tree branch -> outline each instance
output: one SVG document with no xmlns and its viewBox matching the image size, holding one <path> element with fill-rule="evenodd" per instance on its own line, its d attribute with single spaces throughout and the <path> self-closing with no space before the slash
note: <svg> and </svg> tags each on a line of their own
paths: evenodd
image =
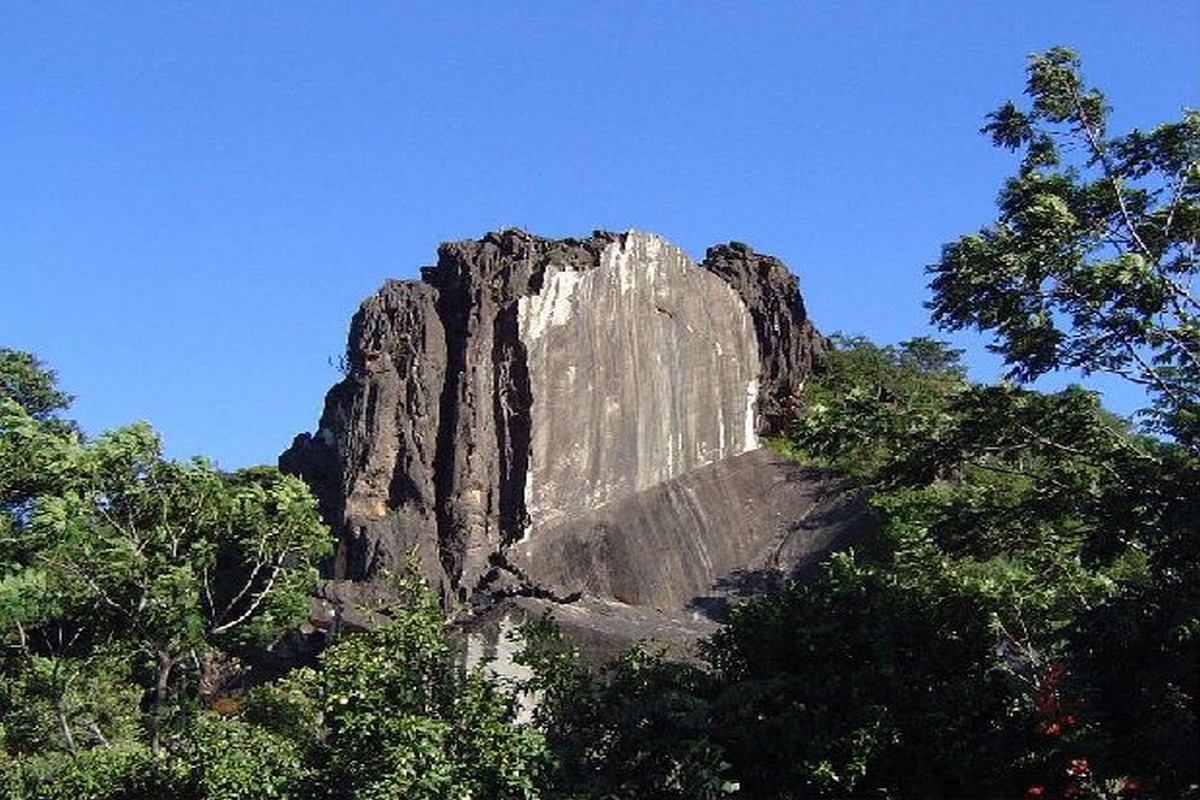
<svg viewBox="0 0 1200 800">
<path fill-rule="evenodd" d="M 264 599 L 270 592 L 277 577 L 282 569 L 283 556 L 281 555 L 274 564 L 266 585 L 253 599 L 246 611 L 237 618 L 223 625 L 212 628 L 211 633 L 215 635 L 222 633 L 240 624 L 256 612 Z"/>
<path fill-rule="evenodd" d="M 251 571 L 240 590 L 225 606 L 219 613 L 215 606 L 211 604 L 211 594 L 210 597 L 210 608 L 212 608 L 214 615 L 213 623 L 219 623 L 225 619 L 233 610 L 237 605 L 251 590 L 264 564 L 263 560 L 258 560 Z"/>
<path fill-rule="evenodd" d="M 1101 166 L 1106 179 L 1113 189 L 1121 215 L 1132 241 L 1147 259 L 1153 263 L 1156 259 L 1142 240 L 1137 230 L 1125 199 L 1121 180 L 1112 165 L 1111 160 L 1096 128 L 1088 117 L 1077 88 L 1073 85 L 1070 90 L 1073 104 L 1088 144 L 1095 159 Z"/>
</svg>

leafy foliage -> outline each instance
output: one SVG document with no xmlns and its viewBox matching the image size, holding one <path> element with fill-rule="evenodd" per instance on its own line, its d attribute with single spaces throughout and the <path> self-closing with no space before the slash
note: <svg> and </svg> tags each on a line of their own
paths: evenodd
<svg viewBox="0 0 1200 800">
<path fill-rule="evenodd" d="M 62 775 L 80 775 L 76 795 L 104 797 L 110 776 L 116 795 L 142 782 L 143 748 L 156 776 L 163 762 L 153 756 L 193 748 L 201 686 L 212 679 L 211 666 L 274 640 L 305 613 L 314 574 L 308 563 L 329 549 L 329 534 L 317 517 L 315 502 L 301 481 L 264 468 L 226 475 L 201 459 L 185 464 L 162 460 L 156 434 L 143 424 L 116 429 L 90 442 L 54 415 L 67 401 L 33 357 L 4 350 L 5 395 L 0 398 L 0 696 L 0 749 L 12 775 L 23 775 L 31 796 L 44 796 L 49 775 L 56 786 L 74 785 Z"/>
<path fill-rule="evenodd" d="M 1200 558 L 1197 504 L 1200 493 L 1200 307 L 1193 286 L 1200 229 L 1200 113 L 1188 109 L 1178 121 L 1113 137 L 1106 128 L 1109 112 L 1102 93 L 1085 85 L 1075 53 L 1060 47 L 1030 59 L 1024 109 L 1011 101 L 992 114 L 985 129 L 997 146 L 1024 153 L 1018 175 L 1008 181 L 999 199 L 1000 218 L 994 225 L 946 246 L 933 272 L 933 319 L 949 328 L 973 327 L 992 332 L 1015 377 L 1024 380 L 1061 367 L 1113 373 L 1146 388 L 1154 402 L 1150 418 L 1179 445 L 1116 436 L 1080 415 L 1064 430 L 1061 412 L 1019 426 L 1055 444 L 1040 456 L 1053 471 L 1036 470 L 1030 477 L 1037 492 L 1018 507 L 1030 512 L 1023 526 L 1041 525 L 1056 548 L 1044 574 L 1050 597 L 1065 596 L 1052 636 L 1040 649 L 1060 648 L 1068 673 L 1060 681 L 1086 700 L 1073 737 L 1095 755 L 1074 776 L 1098 793 L 1098 765 L 1152 777 L 1163 790 L 1200 794 L 1196 700 L 1200 670 L 1200 599 Z"/>
<path fill-rule="evenodd" d="M 535 728 L 513 724 L 514 700 L 478 673 L 464 673 L 449 642 L 441 609 L 414 571 L 398 578 L 392 624 L 374 634 L 349 637 L 326 650 L 318 670 L 304 669 L 249 690 L 222 688 L 222 679 L 303 618 L 315 574 L 309 564 L 329 551 L 330 540 L 305 485 L 266 467 L 225 474 L 201 458 L 184 464 L 162 459 L 157 437 L 145 424 L 119 428 L 90 441 L 56 415 L 67 402 L 35 358 L 4 350 L 5 395 L 0 398 L 0 659 L 0 796 L 11 798 L 261 798 L 537 798 L 547 757 L 543 737 Z"/>
<path fill-rule="evenodd" d="M 545 783 L 550 797 L 576 800 L 678 798 L 713 800 L 735 794 L 739 788 L 719 742 L 711 709 L 718 684 L 699 666 L 668 661 L 662 656 L 637 645 L 616 661 L 601 668 L 587 664 L 547 617 L 527 624 L 522 633 L 527 644 L 523 659 L 536 675 L 528 688 L 540 698 L 534 720 L 544 729 L 554 761 Z"/>
<path fill-rule="evenodd" d="M 958 360 L 962 353 L 931 339 L 917 339 L 894 346 L 878 346 L 862 338 L 834 337 L 835 349 L 823 360 L 820 379 L 807 387 L 806 414 L 796 422 L 798 435 L 810 455 L 817 454 L 861 480 L 876 480 L 883 471 L 902 479 L 906 471 L 918 465 L 894 462 L 900 444 L 911 440 L 913 436 L 945 422 L 943 407 L 946 398 L 966 389 L 965 372 Z"/>
<path fill-rule="evenodd" d="M 1109 109 L 1101 92 L 1084 84 L 1074 52 L 1058 47 L 1030 59 L 1025 109 L 1010 101 L 993 113 L 984 129 L 998 146 L 1023 153 L 1019 173 L 1006 183 L 999 200 L 1000 217 L 994 224 L 944 247 L 940 262 L 931 268 L 934 297 L 930 305 L 936 322 L 953 329 L 972 327 L 996 334 L 995 349 L 1010 363 L 1012 377 L 1025 380 L 1062 368 L 1115 373 L 1147 388 L 1153 395 L 1159 427 L 1195 448 L 1200 440 L 1200 303 L 1192 286 L 1200 237 L 1200 112 L 1187 110 L 1179 121 L 1111 137 L 1107 125 Z"/>
<path fill-rule="evenodd" d="M 45 422 L 68 408 L 73 398 L 57 388 L 55 374 L 44 366 L 40 360 L 31 354 L 0 346 L 0 396 L 13 400 L 33 419 Z"/>
<path fill-rule="evenodd" d="M 714 644 L 713 657 L 728 681 L 771 687 L 759 716 L 767 722 L 781 706 L 791 718 L 769 737 L 793 743 L 790 757 L 745 780 L 752 792 L 875 793 L 899 797 L 989 793 L 1112 797 L 1143 790 L 1174 796 L 1200 794 L 1196 715 L 1200 566 L 1197 530 L 1200 466 L 1196 448 L 1197 306 L 1190 288 L 1195 269 L 1200 118 L 1188 111 L 1181 122 L 1109 139 L 1103 97 L 1083 85 L 1073 53 L 1059 48 L 1031 59 L 1026 111 L 1011 102 L 992 115 L 986 130 L 998 145 L 1025 152 L 1019 175 L 1005 185 L 997 224 L 947 246 L 933 272 L 933 318 L 947 327 L 991 330 L 1016 379 L 1027 380 L 1061 367 L 1116 373 L 1148 389 L 1158 427 L 1175 437 L 1172 443 L 1137 435 L 1081 388 L 1046 395 L 1010 385 L 984 386 L 964 381 L 951 352 L 923 339 L 883 349 L 862 340 L 844 340 L 809 393 L 808 413 L 797 423 L 792 449 L 851 473 L 868 487 L 884 533 L 870 552 L 837 557 L 819 582 L 747 605 Z M 837 694 L 842 675 L 850 675 L 855 695 Z M 946 742 L 929 731 L 952 731 Z"/>
<path fill-rule="evenodd" d="M 396 580 L 397 600 L 391 608 L 391 622 L 375 632 L 346 638 L 322 653 L 320 670 L 299 670 L 279 684 L 252 692 L 246 714 L 283 738 L 307 742 L 307 763 L 320 766 L 309 790 L 320 796 L 361 800 L 479 797 L 528 800 L 540 797 L 540 778 L 547 758 L 543 736 L 534 728 L 514 724 L 514 700 L 478 673 L 464 673 L 446 636 L 446 622 L 438 602 L 419 576 L 415 565 Z"/>
<path fill-rule="evenodd" d="M 747 798 L 843 797 L 848 796 L 939 797 L 985 796 L 1011 788 L 1008 767 L 1022 740 L 1020 728 L 1013 724 L 1006 676 L 995 669 L 994 638 L 981 600 L 949 581 L 923 584 L 876 565 L 856 563 L 851 553 L 835 557 L 819 580 L 740 607 L 727 629 L 716 635 L 705 650 L 723 685 L 713 708 L 721 740 Z"/>
<path fill-rule="evenodd" d="M 1090 779 L 1104 769 L 1113 781 L 1132 774 L 1177 792 L 1197 782 L 1195 752 L 1183 746 L 1154 748 L 1152 741 L 1193 741 L 1196 651 L 1193 630 L 1200 616 L 1193 591 L 1200 557 L 1196 550 L 1195 511 L 1200 466 L 1187 448 L 1138 436 L 1100 408 L 1095 396 L 1076 387 L 1050 396 L 1018 388 L 949 381 L 944 366 L 924 373 L 899 357 L 907 345 L 887 350 L 855 341 L 831 358 L 830 368 L 812 392 L 820 400 L 796 428 L 796 448 L 856 474 L 873 490 L 871 502 L 884 522 L 884 536 L 870 559 L 853 561 L 844 555 L 818 583 L 748 607 L 721 638 L 726 659 L 769 633 L 774 619 L 779 633 L 753 652 L 792 652 L 782 633 L 797 630 L 801 641 L 824 630 L 823 659 L 803 669 L 796 658 L 774 663 L 772 675 L 799 673 L 796 686 L 835 684 L 847 667 L 824 669 L 866 629 L 871 643 L 880 643 L 926 620 L 933 627 L 910 636 L 952 658 L 931 671 L 910 653 L 855 650 L 851 663 L 871 664 L 868 674 L 906 671 L 904 686 L 919 687 L 956 741 L 971 741 L 970 732 L 987 731 L 968 751 L 977 758 L 991 752 L 995 760 L 958 772 L 971 758 L 927 741 L 908 754 L 936 776 L 926 788 L 912 785 L 918 771 L 889 767 L 890 759 L 921 738 L 922 725 L 907 733 L 892 727 L 892 740 L 859 771 L 880 790 L 906 797 L 1019 789 L 1003 783 L 1024 776 L 1048 787 L 1068 746 L 1090 755 Z M 1049 718 L 1044 701 L 1051 664 L 1062 664 L 1059 680 L 1074 699 L 1072 710 Z M 907 723 L 925 712 L 903 707 L 901 686 L 867 692 L 872 702 Z M 1142 646 L 1128 651 L 1113 635 L 1097 636 L 1098 626 L 1119 624 L 1131 626 L 1123 642 Z M 973 630 L 974 647 L 957 651 L 943 636 Z M 948 673 L 966 681 L 957 698 L 940 683 Z M 847 583 L 865 593 L 854 603 L 837 595 Z M 855 614 L 864 605 L 875 610 L 868 622 Z M 818 728 L 837 731 L 838 723 L 825 719 Z M 869 676 L 859 676 L 855 688 L 872 686 Z M 1151 595 L 1164 605 L 1146 605 Z"/>
</svg>

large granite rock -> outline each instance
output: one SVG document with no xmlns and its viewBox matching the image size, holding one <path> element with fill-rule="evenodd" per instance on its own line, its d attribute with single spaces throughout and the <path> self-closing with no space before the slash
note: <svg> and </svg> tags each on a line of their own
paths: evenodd
<svg viewBox="0 0 1200 800">
<path fill-rule="evenodd" d="M 703 466 L 758 447 L 754 412 L 758 389 L 759 357 L 750 311 L 730 287 L 689 260 L 685 254 L 657 237 L 633 233 L 604 249 L 598 266 L 584 271 L 563 267 L 547 269 L 541 293 L 522 298 L 518 304 L 519 335 L 526 352 L 531 400 L 530 458 L 524 484 L 530 537 L 551 524 L 570 519 Z"/>
<path fill-rule="evenodd" d="M 425 573 L 449 605 L 469 600 L 480 610 L 506 598 L 651 609 L 670 615 L 704 613 L 733 577 L 788 570 L 848 531 L 854 512 L 819 531 L 801 522 L 831 496 L 831 478 L 806 473 L 760 449 L 759 436 L 779 431 L 795 410 L 796 397 L 825 343 L 807 319 L 795 279 L 779 261 L 736 243 L 711 248 L 700 266 L 657 235 L 597 232 L 587 239 L 549 240 L 510 230 L 440 247 L 436 266 L 423 268 L 421 281 L 389 282 L 360 308 L 350 327 L 346 378 L 330 390 L 317 432 L 298 436 L 279 464 L 309 481 L 340 541 L 328 575 L 340 589 L 401 567 L 406 553 L 415 547 Z"/>
</svg>

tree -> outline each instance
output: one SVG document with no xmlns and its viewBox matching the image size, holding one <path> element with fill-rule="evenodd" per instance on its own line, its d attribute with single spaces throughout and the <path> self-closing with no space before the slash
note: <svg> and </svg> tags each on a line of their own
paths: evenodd
<svg viewBox="0 0 1200 800">
<path fill-rule="evenodd" d="M 1031 762 L 1042 758 L 1035 701 L 1043 668 L 1062 648 L 1063 629 L 1085 606 L 1106 596 L 1113 576 L 1128 567 L 1125 548 L 1111 548 L 1101 557 L 1088 552 L 1095 540 L 1108 535 L 1114 515 L 1100 513 L 1097 493 L 1124 488 L 1108 470 L 1131 443 L 1120 421 L 1101 411 L 1094 395 L 1075 389 L 1049 396 L 1008 386 L 982 386 L 965 380 L 956 352 L 927 339 L 882 348 L 860 339 L 843 339 L 806 390 L 806 413 L 795 426 L 792 445 L 800 454 L 855 475 L 880 521 L 880 534 L 852 554 L 840 554 L 815 581 L 745 605 L 715 640 L 710 655 L 734 699 L 725 729 L 736 737 L 727 749 L 751 797 L 871 795 L 914 797 L 1020 793 Z M 766 762 L 761 754 L 771 740 L 780 757 Z"/>
<path fill-rule="evenodd" d="M 1200 531 L 1197 527 L 1200 472 L 1200 301 L 1194 286 L 1200 230 L 1200 111 L 1184 110 L 1181 120 L 1113 137 L 1108 130 L 1109 111 L 1102 93 L 1085 85 L 1077 56 L 1063 47 L 1030 58 L 1024 108 L 1011 101 L 993 113 L 984 129 L 996 145 L 1024 154 L 1017 175 L 1007 182 L 999 198 L 1000 217 L 993 225 L 945 246 L 940 262 L 932 267 L 933 320 L 950 329 L 974 327 L 994 334 L 993 348 L 1009 362 L 1012 376 L 1023 381 L 1062 367 L 1116 374 L 1148 390 L 1152 427 L 1171 436 L 1181 447 L 1144 442 L 1121 448 L 1106 465 L 1110 488 L 1096 493 L 1095 529 L 1088 542 L 1089 552 L 1109 552 L 1131 546 L 1146 564 L 1140 575 L 1117 580 L 1111 595 L 1076 616 L 1068 628 L 1076 688 L 1091 697 L 1105 724 L 1093 731 L 1092 747 L 1126 769 L 1150 769 L 1163 785 L 1198 792 L 1197 676 L 1200 666 Z"/>
<path fill-rule="evenodd" d="M 527 689 L 540 699 L 534 713 L 553 757 L 544 784 L 549 795 L 564 800 L 669 800 L 714 800 L 739 791 L 715 730 L 712 704 L 719 684 L 698 665 L 673 662 L 639 644 L 605 666 L 588 665 L 547 616 L 527 623 L 521 631 L 526 646 L 521 659 L 535 674 Z"/>
<path fill-rule="evenodd" d="M 820 362 L 818 378 L 806 387 L 805 414 L 796 421 L 796 432 L 802 435 L 804 448 L 812 455 L 817 454 L 844 469 L 850 476 L 867 481 L 877 480 L 880 470 L 911 471 L 915 464 L 887 464 L 899 450 L 899 443 L 912 440 L 917 428 L 944 423 L 942 411 L 948 398 L 966 389 L 965 370 L 960 361 L 962 351 L 949 348 L 944 343 L 923 336 L 892 346 L 879 346 L 861 337 L 833 336 L 834 347 Z"/>
<path fill-rule="evenodd" d="M 220 684 L 225 675 L 242 676 L 256 654 L 305 615 L 315 573 L 310 564 L 329 551 L 330 535 L 317 518 L 315 502 L 300 480 L 263 467 L 225 474 L 203 459 L 182 463 L 162 459 L 158 437 L 144 424 L 115 429 L 91 441 L 55 416 L 65 401 L 36 359 L 22 355 L 8 360 L 21 368 L 0 399 L 0 706 L 0 796 L 16 800 L 114 800 L 133 797 L 242 798 L 537 798 L 547 761 L 544 738 L 536 728 L 514 724 L 514 699 L 477 672 L 465 673 L 449 640 L 441 608 L 414 569 L 397 579 L 390 623 L 374 633 L 346 637 L 322 652 L 320 670 L 302 669 L 254 686 Z"/>
<path fill-rule="evenodd" d="M 1200 458 L 1196 426 L 1199 383 L 1195 276 L 1200 118 L 1188 111 L 1181 122 L 1109 139 L 1103 96 L 1083 85 L 1073 53 L 1060 47 L 1030 60 L 1027 110 L 1006 103 L 984 129 L 1001 146 L 1025 151 L 1019 174 L 1005 185 L 996 224 L 946 246 L 932 272 L 933 318 L 945 327 L 989 330 L 1018 381 L 1063 368 L 1118 374 L 1148 389 L 1156 427 L 1174 441 L 1139 436 L 1079 387 L 1048 395 L 1011 385 L 973 385 L 942 358 L 903 358 L 903 349 L 846 341 L 809 389 L 808 411 L 795 427 L 794 449 L 850 472 L 866 486 L 883 531 L 868 552 L 839 557 L 814 585 L 748 604 L 721 637 L 718 662 L 733 687 L 750 677 L 771 690 L 761 712 L 769 722 L 774 707 L 793 709 L 783 733 L 808 724 L 824 736 L 798 737 L 792 777 L 817 792 L 872 791 L 898 797 L 981 792 L 1115 796 L 1142 790 L 1191 797 L 1200 789 L 1196 703 L 1200 665 Z M 989 737 L 961 755 L 928 731 L 954 730 L 953 741 L 970 741 L 982 730 Z M 855 674 L 853 699 L 836 694 L 843 673 Z M 888 645 L 913 639 L 938 651 L 931 654 Z M 821 787 L 821 776 L 837 777 L 841 787 Z M 863 607 L 876 610 L 866 621 L 855 613 Z M 905 676 L 889 689 L 888 675 Z"/>
<path fill-rule="evenodd" d="M 1022 751 L 1022 730 L 1012 711 L 1013 693 L 1004 673 L 996 669 L 995 640 L 984 600 L 949 576 L 915 575 L 841 553 L 814 581 L 739 606 L 730 623 L 705 648 L 722 688 L 712 705 L 713 727 L 742 789 L 739 798 L 873 797 L 912 798 L 1002 796 L 1016 789 L 1011 766 Z"/>
<path fill-rule="evenodd" d="M 162 730 L 178 701 L 195 693 L 208 652 L 235 652 L 246 644 L 264 644 L 307 615 L 306 593 L 316 583 L 310 560 L 328 552 L 330 536 L 317 517 L 315 502 L 302 482 L 271 470 L 249 470 L 226 476 L 201 459 L 185 464 L 160 460 L 157 438 L 143 425 L 107 433 L 81 451 L 73 478 L 61 494 L 40 497 L 29 528 L 38 546 L 31 562 L 49 575 L 59 598 L 70 598 L 69 622 L 82 623 L 80 634 L 120 642 L 144 659 L 139 667 L 153 677 L 148 720 L 151 748 L 158 749 Z"/>
<path fill-rule="evenodd" d="M 991 115 L 984 129 L 996 145 L 1023 154 L 1018 174 L 1007 181 L 999 198 L 999 218 L 994 224 L 945 246 L 940 261 L 931 267 L 933 298 L 929 305 L 935 321 L 947 329 L 975 328 L 995 334 L 993 349 L 1004 357 L 1015 379 L 1028 380 L 1060 368 L 1113 373 L 1144 387 L 1153 397 L 1155 425 L 1194 449 L 1200 447 L 1200 297 L 1194 288 L 1200 232 L 1200 111 L 1186 110 L 1179 121 L 1111 137 L 1104 95 L 1083 83 L 1079 60 L 1070 49 L 1056 48 L 1030 58 L 1024 109 L 1011 100 Z"/>
<path fill-rule="evenodd" d="M 37 760 L 62 755 L 71 763 L 93 748 L 146 747 L 157 756 L 186 740 L 200 699 L 199 689 L 215 668 L 270 642 L 306 615 L 308 594 L 316 575 L 310 563 L 329 551 L 332 538 L 317 516 L 315 501 L 301 481 L 264 467 L 226 475 L 201 458 L 185 464 L 162 459 L 158 437 L 143 423 L 118 429 L 87 442 L 74 427 L 51 416 L 64 398 L 34 358 L 10 356 L 3 363 L 20 365 L 20 380 L 7 384 L 0 405 L 0 661 L 0 752 L 38 773 Z"/>
<path fill-rule="evenodd" d="M 280 682 L 254 690 L 247 697 L 245 718 L 284 740 L 303 743 L 314 774 L 303 795 L 362 800 L 397 800 L 491 798 L 498 800 L 537 800 L 547 760 L 544 737 L 537 729 L 515 723 L 515 700 L 478 672 L 465 672 L 447 636 L 447 623 L 435 596 L 421 578 L 415 559 L 405 574 L 394 579 L 395 602 L 377 612 L 390 616 L 390 621 L 374 632 L 349 636 L 322 652 L 319 670 L 300 669 Z"/>
<path fill-rule="evenodd" d="M 918 351 L 943 353 L 938 358 L 906 358 L 910 343 L 888 348 L 845 338 L 806 390 L 807 411 L 794 428 L 791 447 L 802 455 L 856 476 L 880 522 L 880 534 L 853 553 L 838 554 L 814 581 L 744 604 L 707 649 L 720 686 L 712 706 L 715 735 L 747 797 L 874 796 L 915 797 L 1076 793 L 1085 797 L 1122 795 L 1137 785 L 1169 795 L 1193 793 L 1198 776 L 1195 710 L 1199 618 L 1198 459 L 1187 447 L 1138 435 L 1078 386 L 1049 395 L 1010 385 L 986 386 L 963 380 L 953 353 L 924 341 Z"/>
<path fill-rule="evenodd" d="M 57 388 L 55 374 L 49 370 L 32 354 L 0 346 L 0 396 L 12 399 L 34 419 L 44 421 L 67 409 L 74 399 Z"/>
</svg>

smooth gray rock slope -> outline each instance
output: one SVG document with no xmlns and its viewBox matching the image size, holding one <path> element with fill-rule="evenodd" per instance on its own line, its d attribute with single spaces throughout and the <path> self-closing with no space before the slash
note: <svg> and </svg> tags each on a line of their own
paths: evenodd
<svg viewBox="0 0 1200 800">
<path fill-rule="evenodd" d="M 819 531 L 798 523 L 822 504 L 856 508 L 828 476 L 807 475 L 759 447 L 759 435 L 775 432 L 790 418 L 804 381 L 826 344 L 807 319 L 795 279 L 779 261 L 736 243 L 711 248 L 700 265 L 653 234 L 597 232 L 587 239 L 549 240 L 510 230 L 440 247 L 437 265 L 422 269 L 422 281 L 389 281 L 354 315 L 347 347 L 348 375 L 328 393 L 317 432 L 298 436 L 279 464 L 309 481 L 340 540 L 330 571 L 334 581 L 369 581 L 384 569 L 399 570 L 406 553 L 415 547 L 426 575 L 449 603 L 469 600 L 480 610 L 508 597 L 549 602 L 577 601 L 574 610 L 628 606 L 670 616 L 683 626 L 737 576 L 788 569 L 848 530 L 854 513 Z"/>
<path fill-rule="evenodd" d="M 602 250 L 599 266 L 582 271 L 559 267 L 546 270 L 542 291 L 518 302 L 519 336 L 526 351 L 532 403 L 531 450 L 524 491 L 531 536 L 552 523 L 567 520 L 700 467 L 758 447 L 754 413 L 759 369 L 758 348 L 749 311 L 730 287 L 660 238 L 632 233 Z"/>
</svg>

